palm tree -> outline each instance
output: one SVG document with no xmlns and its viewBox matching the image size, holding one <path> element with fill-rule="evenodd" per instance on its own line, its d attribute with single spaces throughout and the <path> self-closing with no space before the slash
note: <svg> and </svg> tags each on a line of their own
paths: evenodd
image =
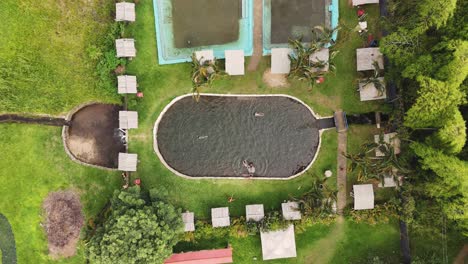
<svg viewBox="0 0 468 264">
<path fill-rule="evenodd" d="M 220 70 L 219 70 L 217 65 L 216 60 L 203 60 L 203 56 L 199 61 L 194 53 L 192 56 L 192 73 L 191 77 L 192 81 L 192 92 L 195 100 L 198 101 L 200 96 L 200 91 L 202 86 L 210 86 L 215 78 L 221 74 Z"/>
<path fill-rule="evenodd" d="M 389 175 L 396 178 L 395 170 L 403 174 L 409 173 L 409 171 L 403 166 L 395 153 L 393 145 L 383 141 L 383 137 L 381 135 L 379 143 L 367 143 L 362 145 L 360 150 L 358 153 L 345 155 L 351 162 L 350 171 L 357 171 L 357 181 L 364 182 L 370 179 L 377 179 L 383 182 L 386 175 Z M 374 157 L 374 150 L 378 150 L 384 154 L 380 157 Z"/>
<path fill-rule="evenodd" d="M 340 26 L 332 29 L 324 26 L 315 26 L 312 30 L 312 43 L 319 49 L 326 47 L 327 45 L 331 43 L 333 39 L 333 35 L 340 30 Z"/>
<path fill-rule="evenodd" d="M 378 97 L 382 96 L 385 92 L 385 87 L 381 80 L 380 79 L 380 74 L 381 70 L 377 61 L 375 61 L 373 62 L 374 70 L 373 75 L 365 79 L 364 79 L 362 83 L 365 84 L 361 87 L 364 87 L 368 85 L 369 84 L 373 84 L 376 89 L 377 89 L 378 93 L 377 97 Z"/>
<path fill-rule="evenodd" d="M 318 215 L 323 214 L 329 214 L 333 213 L 333 205 L 336 200 L 336 191 L 332 190 L 325 184 L 327 179 L 327 178 L 321 179 L 315 176 L 312 186 L 310 190 L 302 195 L 299 199 L 295 199 L 299 204 L 300 207 L 304 214 L 309 215 L 314 214 Z"/>
</svg>

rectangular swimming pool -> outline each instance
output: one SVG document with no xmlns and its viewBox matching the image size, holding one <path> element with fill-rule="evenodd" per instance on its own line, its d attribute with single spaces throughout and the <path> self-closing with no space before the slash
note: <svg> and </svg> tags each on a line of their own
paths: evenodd
<svg viewBox="0 0 468 264">
<path fill-rule="evenodd" d="M 253 0 L 153 0 L 155 17 L 157 43 L 159 64 L 170 64 L 191 61 L 191 56 L 195 50 L 213 49 L 216 58 L 224 58 L 224 51 L 231 49 L 243 49 L 246 56 L 252 55 L 253 49 Z"/>
<path fill-rule="evenodd" d="M 263 52 L 265 56 L 271 53 L 271 48 L 279 48 L 288 47 L 288 40 L 303 37 L 303 41 L 308 42 L 311 40 L 311 31 L 314 26 L 325 26 L 331 28 L 337 27 L 338 23 L 338 0 L 263 0 Z M 336 40 L 336 33 L 333 38 Z"/>
</svg>

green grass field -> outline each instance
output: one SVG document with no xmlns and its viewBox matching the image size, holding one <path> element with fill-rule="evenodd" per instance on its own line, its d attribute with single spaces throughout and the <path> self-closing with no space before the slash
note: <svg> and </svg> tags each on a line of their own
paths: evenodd
<svg viewBox="0 0 468 264">
<path fill-rule="evenodd" d="M 111 102 L 119 102 L 118 97 L 114 91 L 105 91 L 96 87 L 96 78 L 94 74 L 96 65 L 89 57 L 87 51 L 92 45 L 99 46 L 111 22 L 110 11 L 113 7 L 113 1 L 90 0 L 85 2 L 70 0 L 45 0 L 41 1 L 29 0 L 2 0 L 0 4 L 0 9 L 2 40 L 0 47 L 0 113 L 6 112 L 58 114 L 68 111 L 79 104 L 88 101 Z"/>
<path fill-rule="evenodd" d="M 96 88 L 95 63 L 87 57 L 87 49 L 93 45 L 99 45 L 112 18 L 110 14 L 115 1 L 97 0 L 81 1 L 63 0 L 23 1 L 5 0 L 0 2 L 1 31 L 5 41 L 0 47 L 0 78 L 0 112 L 17 112 L 61 114 L 81 103 L 89 101 L 116 102 L 120 100 L 115 91 L 100 90 Z M 334 129 L 324 132 L 319 156 L 311 169 L 302 176 L 290 181 L 242 180 L 189 180 L 176 176 L 163 166 L 153 151 L 152 132 L 154 123 L 162 109 L 174 98 L 191 91 L 190 64 L 158 66 L 153 11 L 151 0 L 140 0 L 137 6 L 137 22 L 130 25 L 125 34 L 136 39 L 138 54 L 128 67 L 126 73 L 138 75 L 139 89 L 144 92 L 144 98 L 130 103 L 131 108 L 138 111 L 140 128 L 130 132 L 130 151 L 139 154 L 138 172 L 131 176 L 141 178 L 143 188 L 167 188 L 170 202 L 179 207 L 193 211 L 199 219 L 209 218 L 209 208 L 229 205 L 232 216 L 244 215 L 245 205 L 251 203 L 264 203 L 266 211 L 278 209 L 282 201 L 305 192 L 311 186 L 313 177 L 320 175 L 328 168 L 336 173 L 337 135 Z M 12 125 L 0 124 L 0 131 L 0 195 L 0 211 L 11 222 L 17 245 L 18 263 L 86 263 L 83 242 L 79 244 L 78 253 L 75 257 L 56 261 L 47 256 L 47 242 L 41 223 L 44 219 L 41 204 L 49 192 L 64 189 L 72 189 L 79 193 L 87 219 L 94 217 L 121 183 L 119 173 L 85 167 L 71 161 L 64 151 L 59 128 L 30 125 Z M 262 94 L 277 93 L 293 95 L 307 103 L 321 116 L 328 116 L 340 108 L 353 114 L 386 108 L 380 103 L 361 103 L 356 90 L 355 48 L 363 46 L 363 40 L 352 30 L 356 23 L 354 10 L 348 7 L 346 0 L 340 0 L 342 30 L 336 47 L 340 52 L 335 61 L 337 68 L 336 75 L 327 77 L 326 83 L 312 89 L 294 80 L 289 88 L 271 89 L 262 82 L 262 73 L 269 65 L 269 57 L 262 58 L 258 72 L 249 72 L 243 77 L 224 77 L 204 91 L 216 93 L 255 93 Z M 345 256 L 356 263 L 366 260 L 369 254 L 392 258 L 398 255 L 398 234 L 396 224 L 373 226 L 343 222 L 334 226 L 314 225 L 296 236 L 298 258 L 274 263 L 344 263 Z M 258 236 L 241 239 L 228 239 L 234 248 L 235 263 L 261 262 L 261 249 Z M 353 151 L 373 134 L 369 127 L 360 126 L 350 128 L 348 146 Z M 378 7 L 368 8 L 373 17 L 377 17 Z M 333 175 L 328 184 L 334 187 L 336 179 Z M 228 204 L 228 196 L 234 196 L 235 202 Z"/>
</svg>

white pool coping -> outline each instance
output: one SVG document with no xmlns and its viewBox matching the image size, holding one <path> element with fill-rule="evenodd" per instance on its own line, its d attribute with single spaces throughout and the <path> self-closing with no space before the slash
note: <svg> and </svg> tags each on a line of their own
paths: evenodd
<svg viewBox="0 0 468 264">
<path fill-rule="evenodd" d="M 178 171 L 172 167 L 167 163 L 162 155 L 159 150 L 157 139 L 157 132 L 159 124 L 162 118 L 169 108 L 178 101 L 184 98 L 193 96 L 193 94 L 186 94 L 177 97 L 172 100 L 168 105 L 166 105 L 159 115 L 155 123 L 153 130 L 153 147 L 155 152 L 160 160 L 170 171 L 178 176 L 188 179 L 196 180 L 207 179 L 223 179 L 246 180 L 290 180 L 295 178 L 303 174 L 308 171 L 316 160 L 320 151 L 321 145 L 321 139 L 323 131 L 328 129 L 319 129 L 319 136 L 317 149 L 312 160 L 308 166 L 302 171 L 294 175 L 287 177 L 247 177 L 205 176 L 190 176 L 182 173 Z M 233 97 L 284 97 L 292 99 L 302 104 L 310 111 L 312 115 L 317 121 L 322 118 L 330 118 L 334 116 L 322 117 L 317 114 L 305 103 L 301 100 L 293 96 L 288 95 L 284 94 L 224 94 L 204 93 L 200 93 L 200 96 Z"/>
</svg>

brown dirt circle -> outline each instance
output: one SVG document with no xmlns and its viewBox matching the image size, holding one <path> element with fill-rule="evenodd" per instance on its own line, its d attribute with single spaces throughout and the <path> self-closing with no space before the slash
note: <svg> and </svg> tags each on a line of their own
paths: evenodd
<svg viewBox="0 0 468 264">
<path fill-rule="evenodd" d="M 104 104 L 93 104 L 84 107 L 76 112 L 71 119 L 66 142 L 68 148 L 72 155 L 79 160 L 85 163 L 110 168 L 117 168 L 118 164 L 118 152 L 125 152 L 125 146 L 121 140 L 122 134 L 119 129 L 119 112 L 122 108 L 121 106 Z"/>
<path fill-rule="evenodd" d="M 46 215 L 46 221 L 44 227 L 47 235 L 48 241 L 49 254 L 54 258 L 63 257 L 69 257 L 75 255 L 77 242 L 78 242 L 81 229 L 84 223 L 84 217 L 82 212 L 82 208 L 79 197 L 77 194 L 71 191 L 51 192 L 42 204 Z"/>
</svg>

